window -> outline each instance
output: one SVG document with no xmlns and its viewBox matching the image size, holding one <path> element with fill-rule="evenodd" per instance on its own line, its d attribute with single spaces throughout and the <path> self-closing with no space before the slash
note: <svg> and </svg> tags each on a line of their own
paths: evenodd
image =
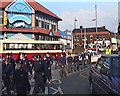
<svg viewBox="0 0 120 96">
<path fill-rule="evenodd" d="M 103 64 L 104 60 L 104 58 L 99 58 L 97 64 L 96 63 L 96 68 L 100 71 L 101 68 Z"/>
<path fill-rule="evenodd" d="M 52 23 L 51 28 L 53 31 L 56 31 L 56 25 L 53 25 Z"/>
<path fill-rule="evenodd" d="M 36 22 L 35 23 L 37 24 L 35 24 L 37 28 L 39 25 L 39 21 L 37 15 L 36 17 Z"/>
<path fill-rule="evenodd" d="M 46 24 L 46 29 L 49 29 L 49 23 Z"/>
<path fill-rule="evenodd" d="M 112 61 L 113 65 L 112 63 L 112 72 L 110 72 L 114 74 L 112 75 L 119 77 L 120 79 L 120 57 L 116 58 L 113 58 Z"/>
<path fill-rule="evenodd" d="M 41 22 L 41 27 L 44 28 L 44 21 Z"/>
<path fill-rule="evenodd" d="M 104 64 L 107 66 L 110 66 L 110 58 L 105 58 L 104 60 Z"/>
</svg>

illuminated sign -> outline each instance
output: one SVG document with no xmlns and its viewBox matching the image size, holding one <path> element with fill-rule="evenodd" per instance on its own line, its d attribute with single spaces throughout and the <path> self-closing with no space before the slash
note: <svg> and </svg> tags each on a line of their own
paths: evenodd
<svg viewBox="0 0 120 96">
<path fill-rule="evenodd" d="M 23 15 L 16 15 L 12 17 L 9 19 L 10 24 L 11 23 L 12 24 L 17 21 L 23 21 L 27 23 L 29 26 L 31 24 L 31 20 L 27 17 Z"/>
</svg>

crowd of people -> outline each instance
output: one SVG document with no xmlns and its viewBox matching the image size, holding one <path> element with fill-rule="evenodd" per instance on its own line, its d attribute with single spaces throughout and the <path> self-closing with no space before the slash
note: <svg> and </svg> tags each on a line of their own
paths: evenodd
<svg viewBox="0 0 120 96">
<path fill-rule="evenodd" d="M 80 70 L 80 65 L 85 65 L 86 65 L 86 61 L 85 54 L 83 53 L 80 55 L 76 53 L 75 56 L 73 56 L 70 54 L 66 55 L 66 53 L 61 53 L 60 55 L 56 54 L 55 56 L 51 56 L 48 51 L 44 56 L 42 56 L 39 54 L 37 54 L 33 55 L 32 60 L 28 60 L 28 58 L 26 54 L 24 53 L 19 53 L 17 60 L 14 60 L 14 59 L 11 52 L 5 56 L 3 56 L 2 60 L 2 75 L 3 87 L 6 87 L 7 94 L 12 94 L 17 93 L 17 96 L 25 95 L 25 96 L 30 93 L 31 88 L 30 81 L 31 78 L 34 79 L 35 82 L 34 87 L 33 94 L 37 95 L 39 91 L 44 92 L 45 92 L 45 87 L 46 83 L 51 83 L 52 77 L 52 72 L 51 74 L 53 62 L 55 65 L 55 69 L 59 68 L 60 71 L 59 72 L 60 76 L 63 77 L 67 76 L 68 73 L 75 72 Z M 88 54 L 88 58 L 87 63 L 90 63 L 90 57 Z M 82 59 L 82 60 L 80 59 L 81 57 Z M 87 66 L 83 66 L 85 67 Z"/>
</svg>

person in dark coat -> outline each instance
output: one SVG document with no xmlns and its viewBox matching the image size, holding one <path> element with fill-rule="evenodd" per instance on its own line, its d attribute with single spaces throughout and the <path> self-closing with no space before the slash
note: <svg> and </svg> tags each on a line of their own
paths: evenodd
<svg viewBox="0 0 120 96">
<path fill-rule="evenodd" d="M 32 72 L 29 60 L 28 59 L 26 54 L 24 53 L 19 53 L 19 55 L 17 61 L 17 62 L 20 61 L 23 65 L 24 70 L 29 74 L 29 72 L 31 76 L 32 74 Z"/>
<path fill-rule="evenodd" d="M 31 74 L 32 74 L 32 72 L 30 64 L 28 59 L 26 55 L 23 55 L 23 57 L 22 61 L 23 67 L 26 71 L 27 72 Z"/>
<path fill-rule="evenodd" d="M 13 90 L 12 84 L 13 86 L 13 80 L 12 82 L 13 78 L 13 76 L 15 69 L 15 65 L 16 67 L 15 62 L 15 61 L 13 57 L 12 53 L 8 53 L 6 57 L 6 60 L 7 58 L 10 64 L 11 64 L 10 67 L 11 70 L 10 75 L 10 89 Z"/>
<path fill-rule="evenodd" d="M 57 53 L 55 56 L 55 69 L 57 69 L 59 65 L 60 55 Z"/>
<path fill-rule="evenodd" d="M 27 93 L 29 93 L 31 88 L 30 89 L 30 85 L 28 77 L 28 73 L 24 70 L 23 65 L 22 63 L 21 65 L 21 62 L 17 64 L 17 70 L 15 70 L 13 77 L 13 86 L 16 86 L 13 88 L 16 88 L 17 96 L 27 96 Z"/>
<path fill-rule="evenodd" d="M 44 68 L 45 68 L 41 60 L 41 57 L 37 56 L 36 57 L 36 58 L 34 62 L 33 69 L 34 73 L 35 85 L 33 92 L 34 96 L 35 94 L 36 96 L 39 91 L 39 86 L 41 88 L 42 92 L 45 92 L 45 85 L 43 77 L 44 73 Z"/>
<path fill-rule="evenodd" d="M 47 62 L 46 63 L 45 70 L 46 78 L 48 81 L 48 83 L 51 83 L 52 76 L 50 75 L 52 75 L 51 72 L 51 67 L 53 63 L 52 57 L 51 59 L 49 52 L 48 54 L 47 52 L 46 56 Z"/>
<path fill-rule="evenodd" d="M 92 53 L 88 52 L 88 64 L 91 64 L 91 54 Z"/>
<path fill-rule="evenodd" d="M 68 73 L 69 73 L 73 72 L 73 68 L 74 70 L 73 65 L 73 58 L 69 52 L 67 59 L 68 69 Z"/>
<path fill-rule="evenodd" d="M 12 69 L 11 64 L 9 60 L 8 59 L 4 59 L 6 60 L 2 62 L 2 76 L 3 74 L 2 78 L 4 83 L 4 85 L 7 89 L 5 90 L 7 90 L 7 94 L 10 94 L 11 86 L 10 75 L 11 77 Z"/>
<path fill-rule="evenodd" d="M 74 60 L 75 72 L 76 70 L 79 71 L 79 55 L 76 53 L 74 57 Z"/>
<path fill-rule="evenodd" d="M 60 72 L 59 73 L 61 77 L 66 77 L 67 74 L 66 73 L 65 66 L 66 68 L 66 58 L 65 55 L 64 57 L 62 53 L 59 61 L 60 63 Z"/>
</svg>

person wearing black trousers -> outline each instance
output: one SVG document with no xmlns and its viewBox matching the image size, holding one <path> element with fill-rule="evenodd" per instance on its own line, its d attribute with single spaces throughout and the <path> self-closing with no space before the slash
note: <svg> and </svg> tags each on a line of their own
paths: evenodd
<svg viewBox="0 0 120 96">
<path fill-rule="evenodd" d="M 44 72 L 44 66 L 42 62 L 41 57 L 37 56 L 36 56 L 33 67 L 34 75 L 35 82 L 35 86 L 33 91 L 33 95 L 37 95 L 39 91 L 39 86 L 41 88 L 42 92 L 45 92 L 45 83 L 43 78 Z"/>
<path fill-rule="evenodd" d="M 28 73 L 24 70 L 23 65 L 23 63 L 22 65 L 20 61 L 17 65 L 17 68 L 14 73 L 13 78 L 13 85 L 14 87 L 12 88 L 16 88 L 17 96 L 27 96 L 27 95 L 30 91 L 31 87 L 30 89 L 30 85 L 28 77 Z"/>
</svg>

